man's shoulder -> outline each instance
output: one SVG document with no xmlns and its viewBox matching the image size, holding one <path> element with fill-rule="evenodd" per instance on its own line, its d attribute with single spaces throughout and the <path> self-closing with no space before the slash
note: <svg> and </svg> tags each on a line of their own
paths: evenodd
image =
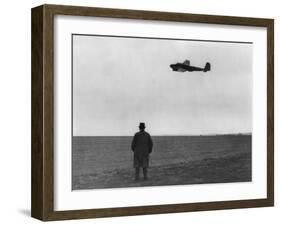
<svg viewBox="0 0 281 226">
<path fill-rule="evenodd" d="M 150 134 L 148 132 L 144 131 L 143 132 L 139 131 L 140 132 L 136 132 L 135 135 L 136 136 L 141 136 L 145 135 L 146 136 L 150 136 Z"/>
<path fill-rule="evenodd" d="M 147 132 L 145 132 L 146 134 L 150 136 L 151 135 Z"/>
<path fill-rule="evenodd" d="M 151 137 L 150 136 L 150 134 L 148 132 L 144 131 L 145 136 Z"/>
</svg>

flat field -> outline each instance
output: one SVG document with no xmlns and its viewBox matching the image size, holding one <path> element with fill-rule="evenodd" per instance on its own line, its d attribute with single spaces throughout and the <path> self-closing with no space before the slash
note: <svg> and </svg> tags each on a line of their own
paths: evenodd
<svg viewBox="0 0 281 226">
<path fill-rule="evenodd" d="M 142 180 L 142 176 L 139 181 L 134 181 L 133 153 L 130 148 L 132 137 L 119 137 L 115 136 L 99 137 L 73 137 L 72 160 L 72 190 L 87 189 L 111 188 L 150 186 L 173 185 L 238 182 L 246 182 L 251 181 L 252 177 L 251 162 L 251 135 L 236 134 L 238 135 L 191 136 L 152 136 L 154 146 L 153 151 L 150 156 L 150 166 L 148 170 L 148 180 Z"/>
</svg>

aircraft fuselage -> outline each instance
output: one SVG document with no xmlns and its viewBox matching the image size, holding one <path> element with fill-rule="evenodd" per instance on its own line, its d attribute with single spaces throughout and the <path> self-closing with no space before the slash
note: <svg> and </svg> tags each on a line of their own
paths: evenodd
<svg viewBox="0 0 281 226">
<path fill-rule="evenodd" d="M 188 63 L 190 62 L 186 60 L 184 63 L 180 63 L 172 64 L 169 66 L 171 67 L 173 71 L 183 72 L 187 71 L 191 72 L 196 71 L 201 71 L 206 72 L 211 70 L 211 65 L 208 61 L 205 65 L 206 66 L 202 68 L 198 67 L 192 66 Z"/>
<path fill-rule="evenodd" d="M 191 72 L 196 71 L 204 71 L 204 68 L 195 67 L 193 66 L 189 66 L 181 63 L 177 63 L 175 64 L 171 64 L 170 66 L 173 70 L 174 71 L 183 71 L 181 72 L 187 71 Z"/>
</svg>

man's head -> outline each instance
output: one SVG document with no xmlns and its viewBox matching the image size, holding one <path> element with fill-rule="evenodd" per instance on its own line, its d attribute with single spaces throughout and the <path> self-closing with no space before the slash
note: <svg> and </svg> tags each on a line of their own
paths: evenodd
<svg viewBox="0 0 281 226">
<path fill-rule="evenodd" d="M 145 128 L 145 123 L 141 122 L 139 125 L 139 129 L 142 130 L 146 129 Z"/>
</svg>

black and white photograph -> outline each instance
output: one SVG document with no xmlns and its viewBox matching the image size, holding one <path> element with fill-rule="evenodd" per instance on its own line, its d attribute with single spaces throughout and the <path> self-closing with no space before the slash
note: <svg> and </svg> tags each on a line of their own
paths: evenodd
<svg viewBox="0 0 281 226">
<path fill-rule="evenodd" d="M 72 190 L 179 185 L 252 182 L 252 107 L 253 59 L 253 42 L 246 42 L 215 40 L 176 39 L 161 37 L 138 37 L 86 34 L 72 34 Z"/>
</svg>

